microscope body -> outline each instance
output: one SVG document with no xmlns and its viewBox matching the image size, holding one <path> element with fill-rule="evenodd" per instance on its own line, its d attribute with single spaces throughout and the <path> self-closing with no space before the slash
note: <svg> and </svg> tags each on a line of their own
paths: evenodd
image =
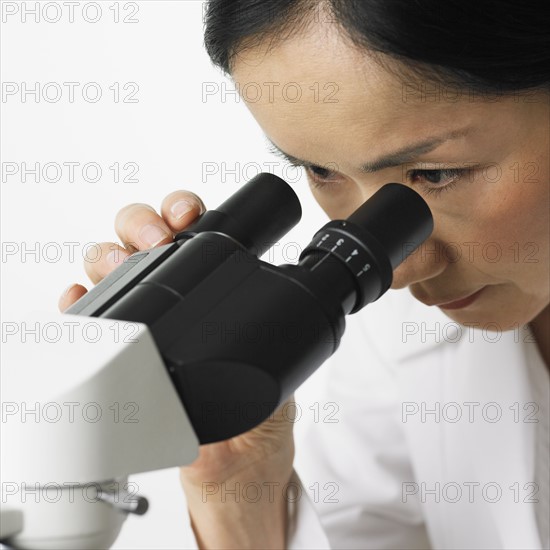
<svg viewBox="0 0 550 550">
<path fill-rule="evenodd" d="M 315 276 L 292 266 L 277 267 L 262 261 L 228 236 L 213 232 L 203 232 L 191 239 L 167 245 L 155 251 L 160 255 L 171 254 L 174 262 L 165 262 L 155 270 L 154 276 L 146 277 L 114 304 L 103 311 L 100 318 L 122 319 L 147 324 L 201 444 L 224 440 L 249 430 L 264 420 L 321 364 L 337 350 L 345 326 L 344 312 L 338 299 L 323 296 L 328 281 L 317 280 Z M 180 263 L 188 265 L 184 279 L 173 267 Z M 145 252 L 142 262 L 153 261 Z M 194 263 L 184 261 L 195 257 Z M 92 302 L 86 308 L 98 306 Z"/>
</svg>

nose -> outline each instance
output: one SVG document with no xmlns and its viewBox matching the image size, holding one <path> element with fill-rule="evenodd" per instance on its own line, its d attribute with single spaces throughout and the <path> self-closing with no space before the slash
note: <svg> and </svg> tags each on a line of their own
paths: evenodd
<svg viewBox="0 0 550 550">
<path fill-rule="evenodd" d="M 404 288 L 412 284 L 436 277 L 442 273 L 446 268 L 450 259 L 444 254 L 440 254 L 443 249 L 443 244 L 438 240 L 432 237 L 427 240 L 408 256 L 406 260 L 397 267 L 394 271 L 391 289 L 399 289 Z"/>
</svg>

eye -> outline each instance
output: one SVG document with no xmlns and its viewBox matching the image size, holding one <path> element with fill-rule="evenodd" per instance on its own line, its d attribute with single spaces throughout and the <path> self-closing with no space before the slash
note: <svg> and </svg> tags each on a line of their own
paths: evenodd
<svg viewBox="0 0 550 550">
<path fill-rule="evenodd" d="M 464 168 L 456 169 L 435 169 L 431 170 L 419 169 L 408 171 L 406 176 L 409 181 L 414 184 L 420 184 L 424 191 L 428 194 L 433 194 L 437 195 L 443 191 L 448 191 L 452 189 L 463 175 L 471 170 Z"/>
<path fill-rule="evenodd" d="M 313 187 L 317 189 L 325 188 L 330 184 L 337 184 L 339 178 L 337 172 L 327 167 L 323 167 L 315 165 L 305 166 L 305 169 L 312 182 Z"/>
<path fill-rule="evenodd" d="M 312 166 L 307 168 L 317 177 L 321 179 L 328 179 L 331 173 L 331 171 L 325 168 L 318 166 Z"/>
</svg>

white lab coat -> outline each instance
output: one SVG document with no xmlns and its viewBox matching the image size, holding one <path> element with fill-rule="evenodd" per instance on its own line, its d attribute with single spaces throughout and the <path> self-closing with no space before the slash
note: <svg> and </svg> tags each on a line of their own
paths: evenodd
<svg viewBox="0 0 550 550">
<path fill-rule="evenodd" d="M 338 350 L 305 385 L 309 398 L 300 405 L 301 416 L 295 426 L 297 452 L 293 482 L 300 484 L 302 493 L 295 503 L 290 502 L 288 548 L 404 549 L 408 548 L 461 549 L 548 549 L 548 540 L 542 542 L 536 522 L 534 500 L 548 498 L 542 486 L 537 493 L 535 483 L 537 431 L 548 414 L 549 375 L 527 326 L 508 332 L 489 332 L 490 327 L 464 328 L 450 320 L 439 308 L 421 305 L 406 289 L 389 292 L 379 300 L 347 318 L 347 329 Z"/>
</svg>

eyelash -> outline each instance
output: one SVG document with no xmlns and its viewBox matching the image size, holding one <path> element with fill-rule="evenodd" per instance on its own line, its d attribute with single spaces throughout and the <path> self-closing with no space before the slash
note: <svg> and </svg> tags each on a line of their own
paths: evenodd
<svg viewBox="0 0 550 550">
<path fill-rule="evenodd" d="M 428 184 L 421 184 L 425 194 L 437 196 L 444 191 L 449 191 L 455 187 L 461 177 L 470 170 L 462 168 L 451 169 L 447 169 L 421 170 L 420 169 L 407 171 L 407 179 L 412 178 L 412 174 L 423 175 L 436 173 L 442 175 L 442 179 L 448 179 L 452 180 L 446 185 L 437 187 L 432 187 Z"/>
<path fill-rule="evenodd" d="M 415 176 L 425 177 L 429 174 L 431 175 L 436 174 L 441 175 L 441 179 L 451 179 L 452 181 L 446 185 L 437 187 L 433 187 L 434 184 L 420 184 L 424 192 L 429 195 L 437 196 L 444 191 L 449 191 L 455 187 L 459 179 L 467 172 L 471 171 L 471 169 L 462 168 L 454 169 L 446 168 L 448 169 L 417 169 L 409 170 L 406 175 L 408 182 Z M 322 189 L 330 184 L 330 175 L 335 173 L 318 166 L 306 166 L 305 168 L 312 178 L 314 188 L 318 189 Z M 323 170 L 324 176 L 318 173 Z"/>
</svg>

